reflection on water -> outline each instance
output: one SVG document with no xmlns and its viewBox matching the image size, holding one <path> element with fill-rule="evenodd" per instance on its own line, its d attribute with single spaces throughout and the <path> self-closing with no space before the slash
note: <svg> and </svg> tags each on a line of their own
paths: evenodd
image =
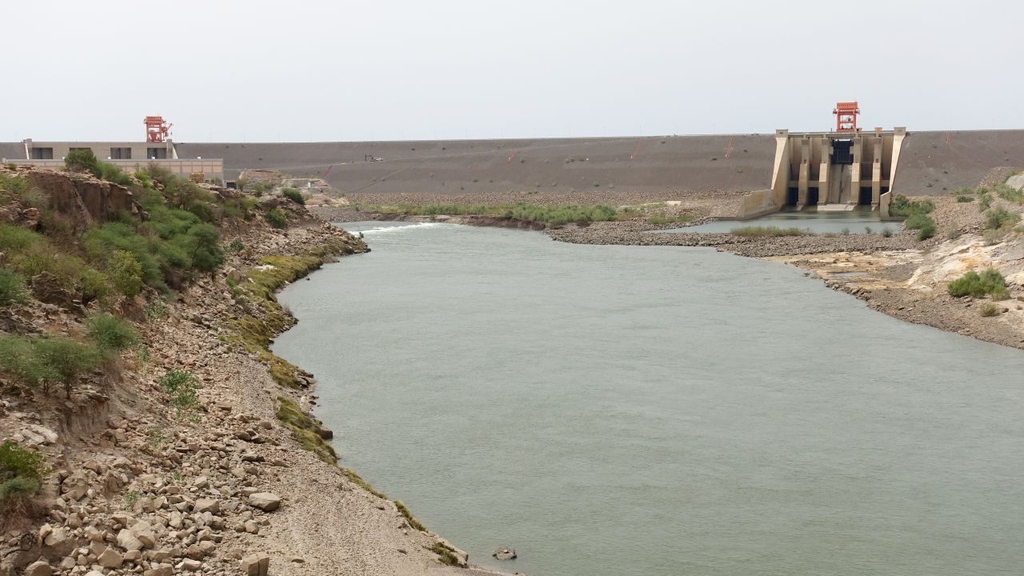
<svg viewBox="0 0 1024 576">
<path fill-rule="evenodd" d="M 852 211 L 832 212 L 819 212 L 815 209 L 783 211 L 752 220 L 741 221 L 733 220 L 719 220 L 700 225 L 659 231 L 657 233 L 727 233 L 736 228 L 751 226 L 772 226 L 782 228 L 796 227 L 814 233 L 847 233 L 852 234 L 879 233 L 887 229 L 895 233 L 899 230 L 899 222 L 883 222 L 879 220 L 879 214 L 866 207 L 860 207 Z"/>
</svg>

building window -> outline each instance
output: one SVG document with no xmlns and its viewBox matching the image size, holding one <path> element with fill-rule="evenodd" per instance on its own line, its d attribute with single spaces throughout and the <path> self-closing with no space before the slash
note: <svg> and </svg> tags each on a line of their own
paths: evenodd
<svg viewBox="0 0 1024 576">
<path fill-rule="evenodd" d="M 167 159 L 167 148 L 148 147 L 147 150 L 147 159 Z"/>
<path fill-rule="evenodd" d="M 53 159 L 53 147 L 39 148 L 35 148 L 35 147 L 30 150 L 30 158 L 37 160 L 46 160 Z"/>
<path fill-rule="evenodd" d="M 131 160 L 131 147 L 111 147 L 110 150 L 110 159 L 123 160 Z"/>
</svg>

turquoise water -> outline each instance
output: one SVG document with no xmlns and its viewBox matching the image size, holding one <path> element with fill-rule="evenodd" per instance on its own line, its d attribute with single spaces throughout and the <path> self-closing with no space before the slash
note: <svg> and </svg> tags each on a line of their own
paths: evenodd
<svg viewBox="0 0 1024 576">
<path fill-rule="evenodd" d="M 751 226 L 770 226 L 782 228 L 796 227 L 814 233 L 849 234 L 880 233 L 887 229 L 894 233 L 900 232 L 901 222 L 881 222 L 877 212 L 861 208 L 852 211 L 836 212 L 818 212 L 812 209 L 801 211 L 788 211 L 780 212 L 752 220 L 743 221 L 729 220 L 718 220 L 695 226 L 664 230 L 655 233 L 693 233 L 697 232 L 714 233 L 726 233 L 737 228 Z"/>
<path fill-rule="evenodd" d="M 795 268 L 698 249 L 559 244 L 538 233 L 434 224 L 386 227 L 360 224 L 373 251 L 331 265 L 280 295 L 301 322 L 275 342 L 275 351 L 318 375 L 321 405 L 316 414 L 335 430 L 341 461 L 393 498 L 402 499 L 425 524 L 470 552 L 472 561 L 489 567 L 539 575 L 710 575 L 1019 574 L 1024 562 L 1024 378 L 1024 353 L 880 316 L 849 296 L 828 290 Z M 511 564 L 490 560 L 489 552 L 507 544 L 521 555 Z"/>
</svg>

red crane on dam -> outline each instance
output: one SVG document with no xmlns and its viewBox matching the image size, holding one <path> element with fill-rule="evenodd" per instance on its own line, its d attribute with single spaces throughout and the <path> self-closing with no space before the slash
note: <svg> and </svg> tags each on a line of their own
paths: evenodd
<svg viewBox="0 0 1024 576">
<path fill-rule="evenodd" d="M 857 121 L 857 117 L 860 112 L 858 102 L 853 101 L 851 102 L 838 102 L 834 108 L 833 113 L 836 117 L 836 132 L 858 132 Z"/>
<path fill-rule="evenodd" d="M 162 143 L 168 140 L 170 131 L 172 124 L 165 122 L 162 116 L 146 116 L 144 122 L 146 129 L 146 142 L 157 143 Z"/>
</svg>

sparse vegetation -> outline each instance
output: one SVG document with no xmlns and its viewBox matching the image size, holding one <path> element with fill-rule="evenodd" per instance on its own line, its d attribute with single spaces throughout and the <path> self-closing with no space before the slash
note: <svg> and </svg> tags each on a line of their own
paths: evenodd
<svg viewBox="0 0 1024 576">
<path fill-rule="evenodd" d="M 6 440 L 0 446 L 0 528 L 5 528 L 8 522 L 33 515 L 35 508 L 32 499 L 39 489 L 42 481 L 49 472 L 45 469 L 43 454 L 24 448 L 12 440 Z"/>
<path fill-rule="evenodd" d="M 1002 230 L 1007 231 L 1020 222 L 1020 214 L 1010 212 L 1002 207 L 998 207 L 986 211 L 985 228 L 992 230 Z"/>
<path fill-rule="evenodd" d="M 979 308 L 980 315 L 983 317 L 992 317 L 998 315 L 1000 311 L 997 305 L 991 302 L 987 302 L 982 304 Z"/>
<path fill-rule="evenodd" d="M 950 295 L 954 297 L 969 296 L 973 298 L 982 298 L 990 295 L 994 301 L 1009 298 L 1009 293 L 1005 279 L 1001 273 L 991 267 L 980 274 L 974 271 L 969 271 L 959 278 L 949 283 L 947 290 Z"/>
<path fill-rule="evenodd" d="M 915 212 L 905 220 L 904 225 L 907 229 L 918 231 L 917 238 L 920 242 L 934 236 L 936 232 L 936 226 L 934 221 L 927 213 L 919 212 Z"/>
<path fill-rule="evenodd" d="M 690 212 L 684 212 L 673 215 L 666 214 L 664 211 L 660 211 L 650 215 L 646 219 L 649 224 L 656 225 L 661 225 L 677 223 L 682 224 L 689 223 L 696 219 L 696 215 Z"/>
<path fill-rule="evenodd" d="M 436 542 L 429 550 L 439 556 L 439 560 L 442 564 L 451 566 L 464 567 L 465 565 L 455 554 L 453 549 L 442 542 Z"/>
<path fill-rule="evenodd" d="M 398 510 L 406 519 L 410 527 L 419 531 L 423 532 L 427 531 L 426 527 L 421 524 L 411 513 L 405 505 L 399 500 L 395 500 L 394 502 Z"/>
<path fill-rule="evenodd" d="M 159 381 L 159 385 L 169 396 L 171 405 L 175 407 L 179 416 L 185 413 L 189 413 L 195 409 L 199 402 L 198 391 L 201 387 L 200 383 L 197 378 L 187 371 L 181 370 L 172 370 L 163 376 Z"/>
<path fill-rule="evenodd" d="M 127 322 L 108 313 L 101 312 L 90 315 L 85 322 L 87 335 L 99 348 L 103 352 L 107 354 L 113 354 L 134 346 L 139 343 L 139 338 L 135 331 Z"/>
<path fill-rule="evenodd" d="M 63 385 L 66 394 L 70 397 L 71 391 L 79 376 L 98 367 L 103 356 L 98 347 L 92 344 L 79 342 L 64 336 L 47 336 L 39 337 L 11 335 L 0 337 L 0 370 L 21 382 L 35 388 L 41 386 L 45 393 L 49 393 L 51 384 L 58 383 Z"/>
<path fill-rule="evenodd" d="M 294 188 L 284 188 L 282 191 L 282 195 L 293 202 L 300 205 L 305 205 L 305 200 L 300 191 Z"/>
<path fill-rule="evenodd" d="M 889 210 L 890 215 L 908 217 L 914 214 L 928 214 L 934 209 L 934 205 L 931 200 L 910 200 L 905 195 L 897 194 L 890 203 Z"/>
<path fill-rule="evenodd" d="M 267 211 L 265 215 L 266 220 L 271 227 L 278 229 L 283 229 L 287 227 L 287 217 L 284 212 L 277 208 L 274 208 Z"/>
<path fill-rule="evenodd" d="M 737 236 L 746 237 L 769 237 L 796 236 L 809 235 L 809 231 L 795 227 L 782 228 L 773 226 L 746 226 L 732 229 L 730 233 Z"/>
<path fill-rule="evenodd" d="M 338 457 L 333 447 L 324 440 L 328 432 L 316 421 L 303 412 L 297 403 L 284 396 L 279 396 L 278 401 L 279 405 L 276 414 L 277 418 L 291 430 L 293 435 L 303 447 L 317 455 L 320 459 L 329 464 L 336 464 Z"/>
<path fill-rule="evenodd" d="M 97 178 L 125 186 L 132 186 L 132 179 L 119 168 L 112 164 L 100 161 L 90 148 L 71 150 L 65 158 L 65 165 L 68 170 L 74 172 L 89 172 Z"/>
<path fill-rule="evenodd" d="M 0 306 L 6 306 L 12 304 L 20 304 L 26 301 L 28 294 L 24 282 L 20 276 L 8 268 L 0 267 Z"/>
<path fill-rule="evenodd" d="M 967 203 L 972 202 L 976 199 L 974 197 L 961 194 L 956 197 L 956 201 L 959 203 Z"/>
</svg>

